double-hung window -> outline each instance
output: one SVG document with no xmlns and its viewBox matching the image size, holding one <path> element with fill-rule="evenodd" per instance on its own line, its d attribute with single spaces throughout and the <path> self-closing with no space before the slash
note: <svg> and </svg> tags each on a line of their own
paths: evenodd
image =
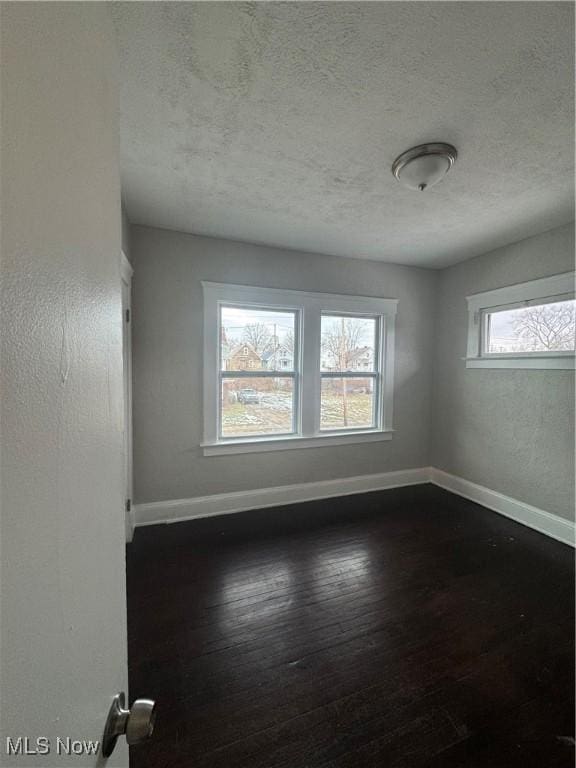
<svg viewBox="0 0 576 768">
<path fill-rule="evenodd" d="M 396 300 L 262 288 L 204 282 L 204 453 L 208 455 L 262 451 L 390 439 L 392 435 L 392 399 Z"/>
<path fill-rule="evenodd" d="M 470 368 L 491 368 L 574 369 L 576 342 L 576 306 L 574 288 L 575 272 L 570 272 L 472 295 L 467 298 L 469 311 L 468 342 L 466 365 Z"/>
</svg>

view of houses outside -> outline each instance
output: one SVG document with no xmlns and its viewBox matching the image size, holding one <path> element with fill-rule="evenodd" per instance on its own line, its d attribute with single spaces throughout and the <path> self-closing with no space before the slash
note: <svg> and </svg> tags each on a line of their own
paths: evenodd
<svg viewBox="0 0 576 768">
<path fill-rule="evenodd" d="M 296 330 L 296 313 L 234 307 L 221 307 L 220 369 L 227 374 L 234 372 L 254 372 L 254 377 L 223 376 L 221 398 L 221 433 L 223 437 L 235 437 L 257 435 L 287 434 L 294 431 L 294 378 L 280 373 L 294 373 L 294 341 Z M 258 376 L 258 371 L 279 371 L 279 377 Z"/>
<path fill-rule="evenodd" d="M 294 375 L 294 367 L 296 316 L 290 312 L 232 307 L 221 307 L 220 361 L 222 374 L 221 411 L 221 433 L 223 437 L 286 434 L 294 431 Z M 344 318 L 325 315 L 322 319 L 322 357 L 320 363 L 322 372 L 357 374 L 352 377 L 323 377 L 321 396 L 321 429 L 327 429 L 371 427 L 373 423 L 374 395 L 374 378 L 366 375 L 374 370 L 375 338 L 376 321 L 372 318 Z M 254 376 L 234 377 L 233 372 L 253 372 Z M 259 371 L 278 372 L 278 376 L 258 376 Z"/>
<path fill-rule="evenodd" d="M 490 354 L 561 351 L 574 351 L 576 342 L 576 325 L 575 300 L 569 300 L 488 313 L 487 338 L 486 351 Z"/>
</svg>

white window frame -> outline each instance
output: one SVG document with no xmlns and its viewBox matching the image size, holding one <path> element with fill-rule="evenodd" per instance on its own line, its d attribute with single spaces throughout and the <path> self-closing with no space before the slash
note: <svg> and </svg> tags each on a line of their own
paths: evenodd
<svg viewBox="0 0 576 768">
<path fill-rule="evenodd" d="M 468 337 L 466 363 L 466 368 L 537 369 L 575 370 L 575 353 L 570 351 L 553 351 L 513 353 L 487 353 L 484 348 L 486 334 L 487 320 L 490 313 L 565 300 L 573 300 L 575 296 L 575 280 L 576 273 L 574 271 L 471 295 L 467 297 L 469 317 L 468 324 Z"/>
<path fill-rule="evenodd" d="M 388 440 L 392 439 L 395 321 L 398 299 L 329 294 L 218 283 L 202 281 L 204 300 L 204 341 L 203 380 L 204 438 L 201 446 L 206 456 L 291 449 Z M 296 311 L 299 361 L 294 360 L 296 411 L 296 433 L 291 435 L 224 438 L 219 438 L 219 369 L 220 309 L 222 305 L 252 306 L 274 310 Z M 320 431 L 321 341 L 320 325 L 322 313 L 356 316 L 362 315 L 377 318 L 380 343 L 376 351 L 378 355 L 379 397 L 376 405 L 377 417 L 373 428 Z"/>
</svg>

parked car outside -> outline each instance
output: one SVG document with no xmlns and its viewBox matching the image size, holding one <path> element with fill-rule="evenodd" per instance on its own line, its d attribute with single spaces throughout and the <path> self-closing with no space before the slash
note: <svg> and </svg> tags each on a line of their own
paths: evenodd
<svg viewBox="0 0 576 768">
<path fill-rule="evenodd" d="M 257 390 L 250 388 L 244 388 L 239 391 L 238 396 L 238 402 L 245 404 L 260 404 L 260 394 Z"/>
</svg>

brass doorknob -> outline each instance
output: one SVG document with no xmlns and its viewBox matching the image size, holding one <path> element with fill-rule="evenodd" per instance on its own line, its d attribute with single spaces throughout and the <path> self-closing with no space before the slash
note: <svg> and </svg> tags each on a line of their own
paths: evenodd
<svg viewBox="0 0 576 768">
<path fill-rule="evenodd" d="M 119 736 L 125 734 L 128 745 L 138 744 L 148 739 L 152 734 L 154 728 L 156 713 L 156 705 L 154 701 L 149 699 L 136 699 L 129 710 L 125 708 L 125 694 L 121 692 L 114 697 L 107 719 L 102 742 L 102 753 L 104 757 L 109 757 L 113 751 Z"/>
</svg>

